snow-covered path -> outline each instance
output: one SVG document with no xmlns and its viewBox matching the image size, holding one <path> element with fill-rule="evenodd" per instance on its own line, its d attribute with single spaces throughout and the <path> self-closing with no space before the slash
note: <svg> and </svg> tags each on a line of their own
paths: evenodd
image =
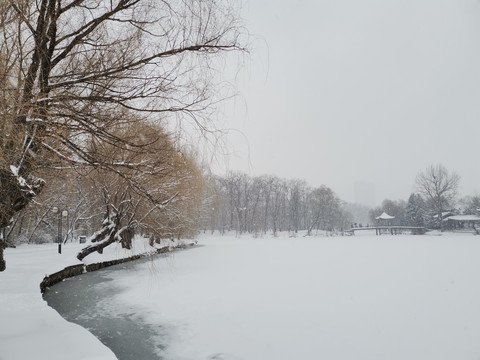
<svg viewBox="0 0 480 360">
<path fill-rule="evenodd" d="M 219 359 L 271 360 L 292 359 L 383 359 L 395 360 L 414 359 L 425 360 L 478 359 L 480 355 L 480 305 L 480 236 L 450 235 L 446 236 L 361 236 L 328 238 L 262 239 L 226 237 L 206 237 L 200 240 L 205 246 L 137 266 L 131 270 L 110 273 L 116 285 L 125 290 L 115 296 L 112 305 L 131 309 L 144 314 L 146 321 L 167 328 L 168 346 L 162 353 L 162 358 L 176 360 Z"/>
<path fill-rule="evenodd" d="M 43 300 L 40 290 L 40 284 L 45 275 L 52 274 L 63 269 L 68 266 L 81 263 L 76 259 L 76 254 L 85 244 L 73 244 L 69 243 L 62 248 L 62 254 L 58 254 L 56 244 L 36 245 L 23 245 L 15 249 L 6 249 L 7 270 L 0 273 L 0 360 L 25 360 L 29 359 L 44 360 L 112 360 L 117 359 L 112 351 L 106 347 L 95 337 L 83 328 L 65 320 Z M 155 252 L 154 248 L 148 247 L 148 239 L 135 239 L 134 249 L 128 251 L 114 246 L 106 248 L 103 255 L 95 253 L 87 257 L 84 262 L 88 264 L 127 257 L 140 253 Z"/>
<path fill-rule="evenodd" d="M 63 254 L 58 255 L 56 244 L 22 246 L 16 249 L 7 249 L 6 253 L 7 265 L 7 270 L 0 274 L 0 360 L 34 359 L 55 360 L 75 359 L 82 360 L 112 360 L 116 358 L 112 352 L 86 330 L 79 326 L 68 322 L 46 304 L 42 297 L 39 286 L 45 275 L 61 270 L 67 266 L 78 263 L 75 257 L 76 252 L 81 248 L 77 245 L 68 245 L 63 247 Z"/>
</svg>

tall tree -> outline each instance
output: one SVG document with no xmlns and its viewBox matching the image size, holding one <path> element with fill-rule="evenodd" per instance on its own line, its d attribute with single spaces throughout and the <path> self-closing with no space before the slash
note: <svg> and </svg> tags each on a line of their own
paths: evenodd
<svg viewBox="0 0 480 360">
<path fill-rule="evenodd" d="M 135 164 L 110 161 L 97 155 L 92 144 L 108 143 L 120 148 L 127 148 L 142 151 L 144 143 L 116 135 L 118 126 L 130 121 L 155 121 L 147 115 L 156 114 L 161 121 L 192 119 L 203 130 L 208 128 L 202 116 L 216 98 L 211 86 L 213 77 L 211 60 L 220 52 L 241 49 L 239 38 L 241 33 L 236 10 L 229 2 L 186 0 L 182 1 L 126 0 L 5 0 L 0 2 L 0 114 L 2 121 L 0 130 L 0 234 L 14 216 L 42 191 L 45 182 L 38 177 L 38 168 L 48 166 L 65 167 L 89 166 L 119 174 L 135 165 L 139 171 L 150 171 L 148 164 Z M 3 248 L 0 244 L 0 271 L 4 270 Z"/>
<path fill-rule="evenodd" d="M 289 219 L 289 229 L 293 230 L 296 234 L 302 225 L 302 216 L 306 202 L 305 198 L 307 186 L 305 181 L 296 179 L 288 182 L 289 188 L 289 207 L 288 211 Z"/>
<path fill-rule="evenodd" d="M 443 230 L 443 222 L 442 213 L 450 207 L 455 199 L 460 181 L 460 177 L 453 171 L 449 171 L 446 167 L 441 164 L 427 166 L 425 170 L 417 175 L 415 182 L 420 192 L 425 196 L 427 203 L 433 213 L 437 214 L 439 222 L 440 229 Z"/>
</svg>

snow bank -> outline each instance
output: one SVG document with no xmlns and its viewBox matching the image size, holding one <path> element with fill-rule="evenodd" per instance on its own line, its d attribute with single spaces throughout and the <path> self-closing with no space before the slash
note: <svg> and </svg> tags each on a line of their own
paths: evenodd
<svg viewBox="0 0 480 360">
<path fill-rule="evenodd" d="M 47 305 L 41 295 L 39 285 L 45 276 L 61 270 L 70 265 L 81 264 L 76 258 L 78 251 L 87 244 L 69 244 L 62 246 L 62 254 L 57 253 L 57 244 L 33 245 L 23 245 L 13 249 L 6 249 L 7 270 L 0 273 L 0 360 L 34 359 L 39 360 L 112 360 L 116 358 L 112 351 L 104 346 L 99 340 L 82 327 L 66 321 L 54 310 Z M 147 239 L 136 238 L 132 250 L 124 250 L 117 244 L 107 247 L 102 255 L 95 253 L 84 259 L 84 263 L 89 264 L 98 262 L 118 259 L 144 253 L 155 253 L 156 249 L 149 246 Z M 179 244 L 176 242 L 168 242 L 172 247 Z"/>
</svg>

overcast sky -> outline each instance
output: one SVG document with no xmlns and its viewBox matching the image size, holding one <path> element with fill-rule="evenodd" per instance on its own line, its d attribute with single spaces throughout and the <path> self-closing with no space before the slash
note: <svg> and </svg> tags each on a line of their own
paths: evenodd
<svg viewBox="0 0 480 360">
<path fill-rule="evenodd" d="M 439 162 L 458 173 L 462 179 L 461 193 L 471 195 L 480 192 L 480 163 L 478 159 L 480 134 L 480 2 L 475 0 L 299 0 L 294 2 L 283 0 L 251 0 L 244 4 L 243 15 L 248 29 L 258 40 L 253 43 L 252 50 L 238 76 L 237 83 L 241 96 L 224 114 L 226 126 L 238 129 L 245 137 L 233 131 L 227 139 L 236 154 L 228 160 L 228 169 L 246 171 L 251 175 L 274 174 L 282 177 L 304 179 L 312 186 L 328 185 L 344 200 L 353 201 L 355 184 L 359 182 L 374 184 L 376 204 L 385 199 L 406 199 L 413 190 L 416 174 L 430 164 Z"/>
</svg>

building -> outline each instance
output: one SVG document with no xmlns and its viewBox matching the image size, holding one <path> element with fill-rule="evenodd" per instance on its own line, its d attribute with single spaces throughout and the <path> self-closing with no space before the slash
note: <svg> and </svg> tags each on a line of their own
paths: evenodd
<svg viewBox="0 0 480 360">
<path fill-rule="evenodd" d="M 444 228 L 450 230 L 461 230 L 474 231 L 478 233 L 477 228 L 480 228 L 480 216 L 474 215 L 452 215 L 443 219 L 444 223 Z"/>
</svg>

